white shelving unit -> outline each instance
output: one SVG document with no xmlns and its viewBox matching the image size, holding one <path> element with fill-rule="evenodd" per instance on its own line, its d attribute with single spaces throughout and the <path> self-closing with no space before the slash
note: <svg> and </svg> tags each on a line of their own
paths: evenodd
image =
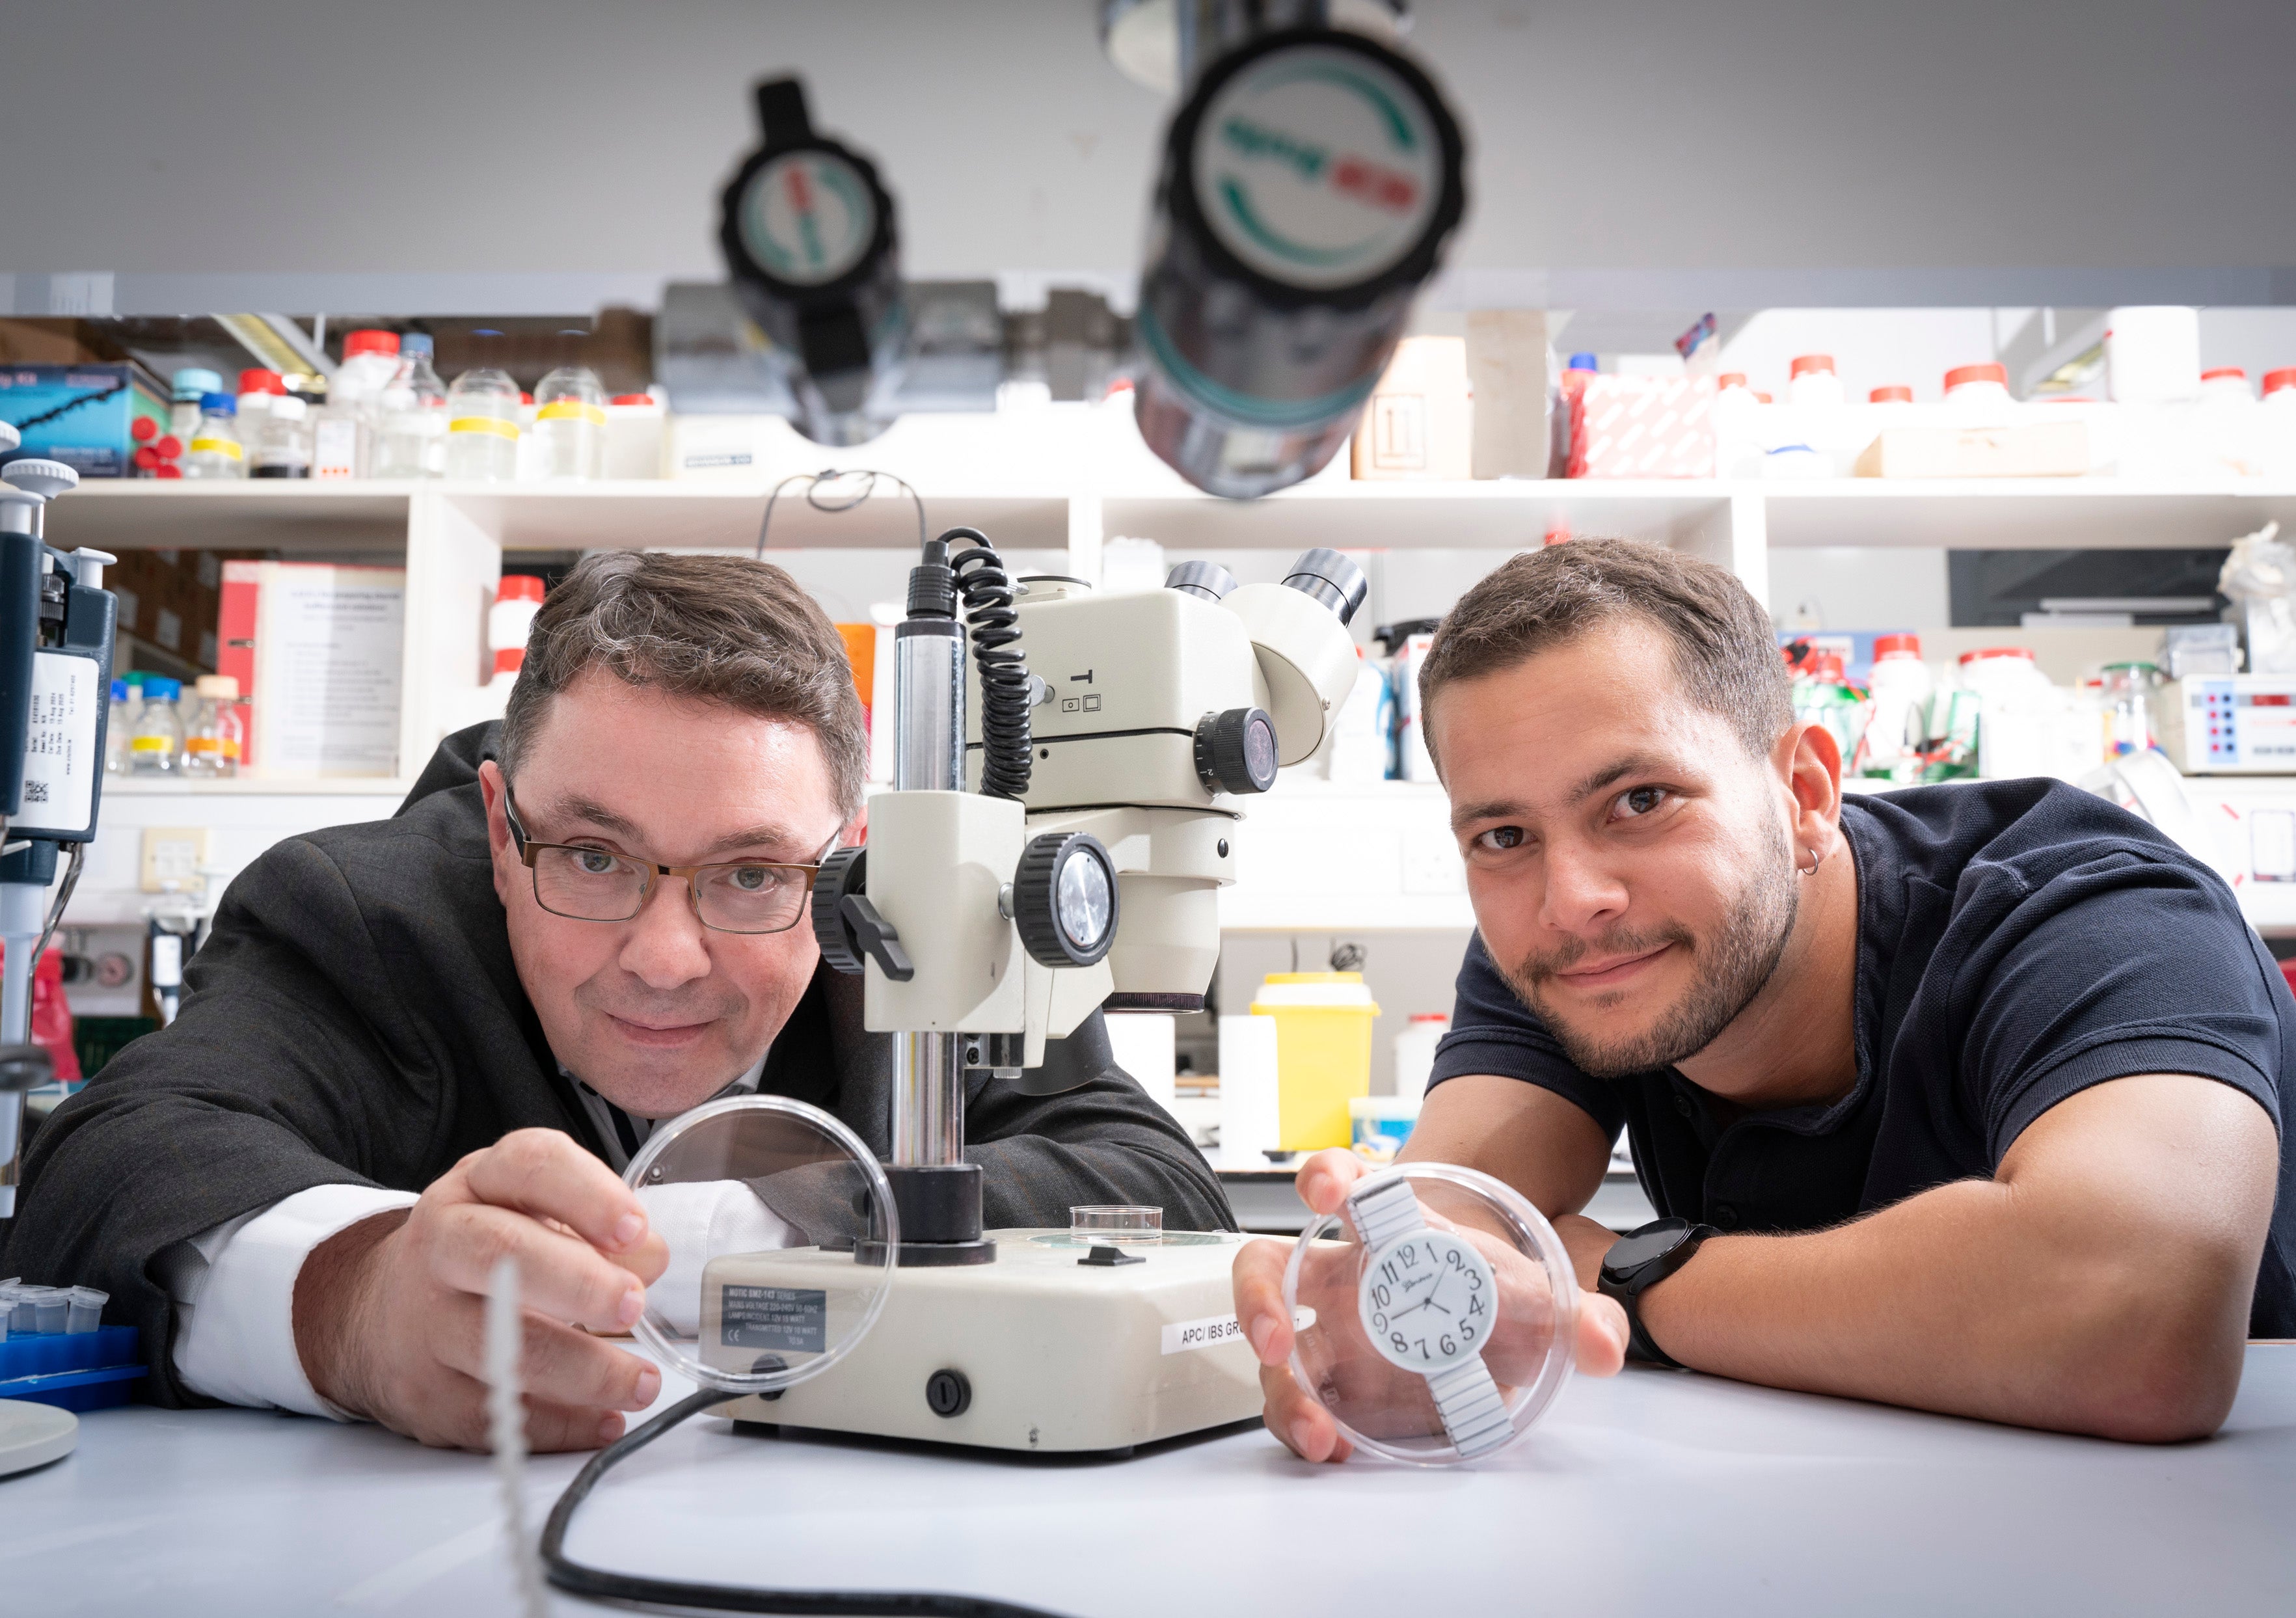
<svg viewBox="0 0 2296 1618">
<path fill-rule="evenodd" d="M 1540 545 L 1550 534 L 1615 535 L 1660 542 L 1725 564 L 1767 600 L 1771 546 L 2009 548 L 2222 545 L 2274 518 L 2296 527 L 2296 488 L 2245 482 L 2169 489 L 2097 480 L 1963 482 L 1504 481 L 1464 483 L 1355 483 L 1332 472 L 1259 502 L 1224 502 L 1193 491 L 1102 418 L 1052 414 L 1030 454 L 968 419 L 939 430 L 905 422 L 866 457 L 920 488 L 934 530 L 955 522 L 980 527 L 1012 550 L 1066 551 L 1065 571 L 1096 579 L 1105 538 L 1152 537 L 1172 555 L 1323 546 L 1376 554 L 1488 549 L 1496 556 Z M 811 447 L 757 481 L 631 481 L 568 487 L 490 484 L 91 483 L 51 509 L 49 536 L 60 547 L 275 547 L 292 556 L 404 560 L 408 579 L 398 779 L 384 782 L 244 782 L 198 786 L 115 784 L 71 921 L 93 924 L 140 917 L 137 836 L 144 826 L 213 825 L 209 867 L 226 878 L 279 836 L 388 813 L 442 735 L 463 721 L 483 680 L 484 613 L 504 563 L 521 552 L 638 546 L 749 552 L 778 476 L 827 457 Z M 1222 894 L 1225 924 L 1257 932 L 1397 931 L 1472 925 L 1440 791 L 1431 786 L 1288 782 L 1254 808 L 1241 837 L 1239 884 Z M 882 487 L 856 510 L 830 516 L 785 497 L 774 515 L 772 549 L 905 549 L 916 542 L 917 514 L 906 497 Z M 2194 783 L 2196 796 L 2216 792 L 2228 827 L 2256 808 L 2296 802 L 2296 783 Z M 2259 925 L 2296 931 L 2296 884 L 2255 881 L 2240 882 Z"/>
</svg>

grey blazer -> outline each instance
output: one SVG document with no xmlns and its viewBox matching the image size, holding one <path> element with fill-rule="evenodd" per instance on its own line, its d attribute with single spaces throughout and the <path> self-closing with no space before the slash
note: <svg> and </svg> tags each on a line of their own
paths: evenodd
<svg viewBox="0 0 2296 1618">
<path fill-rule="evenodd" d="M 272 848 L 232 883 L 186 975 L 187 991 L 176 1023 L 123 1049 L 86 1088 L 58 1108 L 33 1140 L 0 1274 L 106 1288 L 113 1320 L 138 1326 L 153 1374 L 148 1396 L 169 1406 L 197 1402 L 174 1378 L 173 1309 L 154 1261 L 172 1244 L 310 1187 L 340 1182 L 420 1191 L 464 1155 L 521 1127 L 554 1128 L 605 1154 L 549 1048 L 516 973 L 491 872 L 476 765 L 493 755 L 497 725 L 447 737 L 392 819 L 295 836 Z M 1079 1089 L 1046 1098 L 983 1078 L 967 1094 L 967 1157 L 985 1170 L 985 1219 L 990 1228 L 1065 1223 L 1071 1203 L 1160 1203 L 1168 1228 L 1233 1228 L 1218 1182 L 1182 1131 L 1128 1076 L 1112 1070 Z M 759 1088 L 815 1103 L 835 1114 L 881 1155 L 890 1148 L 890 1040 L 862 1031 L 860 981 L 822 969 L 772 1045 Z"/>
</svg>

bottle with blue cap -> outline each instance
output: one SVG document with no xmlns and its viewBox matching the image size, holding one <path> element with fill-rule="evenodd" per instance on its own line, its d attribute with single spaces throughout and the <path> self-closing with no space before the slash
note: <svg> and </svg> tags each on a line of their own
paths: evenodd
<svg viewBox="0 0 2296 1618">
<path fill-rule="evenodd" d="M 446 390 L 433 366 L 433 339 L 423 333 L 406 333 L 400 341 L 398 370 L 381 397 L 381 422 L 374 476 L 391 479 L 438 478 L 445 474 L 447 425 Z"/>
<path fill-rule="evenodd" d="M 110 775 L 124 774 L 127 767 L 128 742 L 135 718 L 129 703 L 130 688 L 127 679 L 114 679 L 110 686 L 110 704 L 105 734 L 105 770 Z"/>
<path fill-rule="evenodd" d="M 187 367 L 176 371 L 171 377 L 172 404 L 169 431 L 181 443 L 187 444 L 194 434 L 201 415 L 201 401 L 207 394 L 222 390 L 225 384 L 220 374 L 203 367 Z"/>
<path fill-rule="evenodd" d="M 207 393 L 200 400 L 201 416 L 186 448 L 183 462 L 184 477 L 188 480 L 244 480 L 248 472 L 246 456 L 236 426 L 236 400 L 234 395 L 218 390 Z"/>
<path fill-rule="evenodd" d="M 176 776 L 181 769 L 184 754 L 184 734 L 177 707 L 182 683 L 176 679 L 147 674 L 143 682 L 144 701 L 129 748 L 131 774 L 148 776 Z"/>
</svg>

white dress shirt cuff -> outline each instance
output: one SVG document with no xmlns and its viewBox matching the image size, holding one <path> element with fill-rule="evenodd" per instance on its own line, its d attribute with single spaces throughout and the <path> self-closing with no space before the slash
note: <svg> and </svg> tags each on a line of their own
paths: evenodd
<svg viewBox="0 0 2296 1618">
<path fill-rule="evenodd" d="M 350 1185 L 324 1185 L 296 1193 L 257 1213 L 217 1227 L 189 1243 L 204 1264 L 185 1256 L 169 1277 L 180 1318 L 172 1357 L 179 1379 L 191 1392 L 234 1405 L 276 1408 L 345 1421 L 353 1417 L 318 1395 L 301 1364 L 294 1336 L 292 1316 L 295 1285 L 305 1260 L 319 1244 L 374 1214 L 414 1204 L 415 1194 Z"/>
</svg>

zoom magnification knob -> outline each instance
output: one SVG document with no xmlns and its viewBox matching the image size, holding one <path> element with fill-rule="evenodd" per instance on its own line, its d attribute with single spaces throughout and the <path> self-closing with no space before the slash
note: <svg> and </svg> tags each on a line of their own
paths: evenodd
<svg viewBox="0 0 2296 1618">
<path fill-rule="evenodd" d="M 811 920 L 823 958 L 837 972 L 849 974 L 862 973 L 866 959 L 874 959 L 889 980 L 905 983 L 915 974 L 895 928 L 878 914 L 865 893 L 866 848 L 840 848 L 822 860 L 811 895 Z"/>
<path fill-rule="evenodd" d="M 1265 710 L 1253 707 L 1206 714 L 1195 728 L 1193 744 L 1194 766 L 1206 787 L 1239 795 L 1268 792 L 1275 783 L 1278 761 L 1277 737 L 1272 719 Z"/>
<path fill-rule="evenodd" d="M 1119 890 L 1111 856 L 1096 838 L 1083 833 L 1047 833 L 1032 839 L 1024 851 L 1013 883 L 1014 919 L 1028 953 L 1041 965 L 1054 968 L 1091 966 L 1105 957 L 1113 943 L 1119 916 Z"/>
</svg>

